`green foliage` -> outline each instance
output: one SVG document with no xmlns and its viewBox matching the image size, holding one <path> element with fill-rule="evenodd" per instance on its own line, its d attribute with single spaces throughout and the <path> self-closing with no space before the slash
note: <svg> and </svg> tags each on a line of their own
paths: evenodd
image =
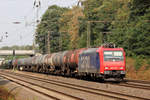
<svg viewBox="0 0 150 100">
<path fill-rule="evenodd" d="M 62 51 L 70 49 L 83 48 L 87 46 L 87 30 L 89 29 L 91 35 L 90 36 L 91 40 L 90 42 L 92 47 L 99 46 L 103 43 L 106 42 L 112 42 L 116 44 L 117 46 L 122 47 L 124 48 L 128 56 L 140 55 L 149 56 L 150 56 L 150 44 L 149 46 L 150 40 L 150 22 L 149 24 L 150 16 L 150 1 L 148 0 L 142 1 L 144 0 L 85 0 L 82 7 L 74 7 L 70 8 L 72 9 L 55 6 L 55 5 L 48 8 L 48 9 L 43 16 L 42 19 L 41 23 L 38 25 L 37 30 L 37 36 L 36 40 L 42 53 L 46 53 L 47 49 L 47 38 L 48 31 L 52 31 L 51 38 L 50 37 L 51 52 L 55 52 Z M 139 66 L 138 61 L 137 62 L 136 66 Z M 90 21 L 89 25 L 88 21 Z"/>
<path fill-rule="evenodd" d="M 37 33 L 36 42 L 39 46 L 39 48 L 42 53 L 46 53 L 47 49 L 47 45 L 48 33 L 50 34 L 50 44 L 51 50 L 49 51 L 53 52 L 56 52 L 63 49 L 64 48 L 60 48 L 59 41 L 61 32 L 60 34 L 59 30 L 59 26 L 60 26 L 59 20 L 62 14 L 66 9 L 67 11 L 67 8 L 62 8 L 55 5 L 51 6 L 50 6 L 43 16 L 41 22 L 38 26 L 37 29 Z"/>
<path fill-rule="evenodd" d="M 147 58 L 146 62 L 147 64 L 146 69 L 147 71 L 150 67 L 150 58 Z"/>
<path fill-rule="evenodd" d="M 6 89 L 4 87 L 0 86 L 0 100 L 16 100 L 15 97 L 16 96 L 11 93 L 8 93 L 10 92 Z"/>
<path fill-rule="evenodd" d="M 136 55 L 144 55 L 149 56 L 150 54 L 149 49 L 150 47 L 148 43 L 150 38 L 149 32 L 150 30 L 150 28 L 148 27 L 150 23 L 146 20 L 149 20 L 150 16 L 149 15 L 150 8 L 147 6 L 146 5 L 150 5 L 150 3 L 147 2 L 147 4 L 145 2 L 136 0 L 132 0 L 132 2 L 125 2 L 123 6 L 117 11 L 120 12 L 119 16 L 116 16 L 117 21 L 119 19 L 121 21 L 117 22 L 118 21 L 114 22 L 112 25 L 113 29 L 112 32 L 114 33 L 110 35 L 110 41 L 113 42 L 122 47 L 127 51 L 127 55 L 131 56 Z M 142 8 L 142 12 L 141 10 L 141 6 L 146 8 Z M 136 6 L 137 2 L 139 4 Z"/>
<path fill-rule="evenodd" d="M 150 59 L 149 60 L 148 58 L 147 63 L 150 67 Z"/>
<path fill-rule="evenodd" d="M 135 58 L 135 62 L 134 66 L 136 71 L 138 70 L 142 67 L 143 61 L 144 61 L 142 57 L 138 56 L 139 57 L 133 57 Z"/>
</svg>

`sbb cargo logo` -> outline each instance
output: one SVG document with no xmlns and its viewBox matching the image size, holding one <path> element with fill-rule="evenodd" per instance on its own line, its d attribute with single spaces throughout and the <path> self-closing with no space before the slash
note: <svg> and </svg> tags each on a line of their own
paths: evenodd
<svg viewBox="0 0 150 100">
<path fill-rule="evenodd" d="M 88 56 L 82 56 L 81 59 L 81 63 L 80 67 L 83 68 L 90 68 L 90 57 Z"/>
</svg>

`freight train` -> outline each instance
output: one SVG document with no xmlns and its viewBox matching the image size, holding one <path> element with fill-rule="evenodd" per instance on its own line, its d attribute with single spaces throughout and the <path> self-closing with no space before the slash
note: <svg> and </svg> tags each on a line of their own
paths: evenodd
<svg viewBox="0 0 150 100">
<path fill-rule="evenodd" d="M 102 46 L 95 48 L 85 48 L 74 50 L 67 51 L 49 54 L 42 55 L 40 56 L 36 56 L 20 59 L 16 59 L 12 61 L 13 68 L 17 68 L 19 70 L 28 71 L 45 73 L 49 73 L 54 74 L 67 76 L 84 77 L 90 77 L 94 79 L 107 79 L 109 78 L 120 79 L 122 80 L 125 76 L 126 65 L 125 58 L 125 50 L 124 52 L 123 48 L 115 48 L 111 46 L 105 45 L 106 46 Z"/>
</svg>

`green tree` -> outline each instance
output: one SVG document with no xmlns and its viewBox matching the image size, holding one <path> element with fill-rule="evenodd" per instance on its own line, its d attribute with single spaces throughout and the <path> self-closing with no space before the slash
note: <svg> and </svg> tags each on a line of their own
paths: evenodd
<svg viewBox="0 0 150 100">
<path fill-rule="evenodd" d="M 71 9 L 65 12 L 64 13 L 61 19 L 60 18 L 61 23 L 63 23 L 62 27 L 61 28 L 62 30 L 67 32 L 70 37 L 69 41 L 70 39 L 70 49 L 74 49 L 79 48 L 79 44 L 80 46 L 79 41 L 79 37 L 80 39 L 79 35 L 79 31 L 80 25 L 79 26 L 80 22 L 79 24 L 79 18 L 85 17 L 84 16 L 82 10 L 82 8 L 78 7 L 74 6 L 76 7 L 74 7 Z"/>
<path fill-rule="evenodd" d="M 56 52 L 60 50 L 61 50 L 60 47 L 60 38 L 59 25 L 60 27 L 59 19 L 65 10 L 67 10 L 67 8 L 62 8 L 55 5 L 51 6 L 50 6 L 43 16 L 41 21 L 37 28 L 36 41 L 36 42 L 39 46 L 39 48 L 42 53 L 46 53 L 47 49 L 47 38 L 49 31 L 50 33 L 50 47 L 51 45 L 50 51 L 52 52 Z"/>
</svg>

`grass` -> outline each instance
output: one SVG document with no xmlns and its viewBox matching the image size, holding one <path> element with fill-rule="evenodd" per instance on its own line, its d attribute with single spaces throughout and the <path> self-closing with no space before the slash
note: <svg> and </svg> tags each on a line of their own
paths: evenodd
<svg viewBox="0 0 150 100">
<path fill-rule="evenodd" d="M 126 69 L 127 73 L 126 77 L 130 79 L 146 80 L 149 80 L 150 82 L 150 59 L 147 59 L 139 60 L 132 58 L 128 58 L 127 56 L 126 65 Z"/>
<path fill-rule="evenodd" d="M 10 92 L 6 91 L 8 90 L 2 87 L 0 87 L 0 100 L 15 100 L 15 96 L 14 95 L 9 93 Z"/>
</svg>

